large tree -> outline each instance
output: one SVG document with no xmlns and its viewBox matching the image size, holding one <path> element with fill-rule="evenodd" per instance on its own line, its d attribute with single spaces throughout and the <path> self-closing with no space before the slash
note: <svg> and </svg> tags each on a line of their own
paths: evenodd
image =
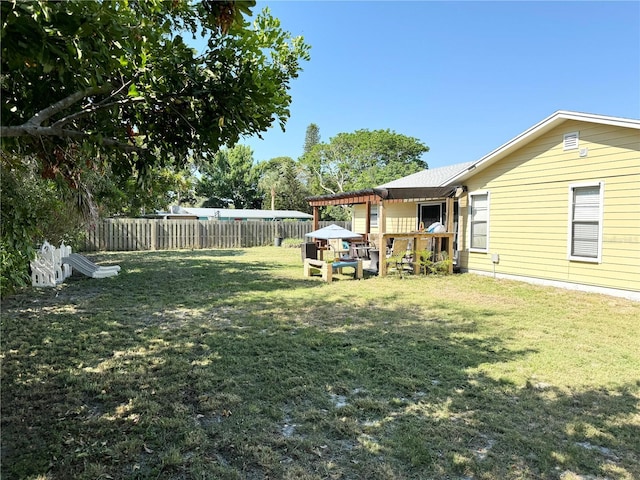
<svg viewBox="0 0 640 480">
<path fill-rule="evenodd" d="M 165 212 L 170 205 L 194 205 L 197 201 L 195 190 L 197 179 L 189 169 L 176 170 L 174 167 L 155 168 L 147 175 L 144 185 L 139 185 L 135 177 L 123 179 L 110 175 L 87 175 L 84 180 L 90 182 L 90 188 L 96 200 L 96 207 L 102 217 L 116 214 L 134 217 L 160 210 Z"/>
<path fill-rule="evenodd" d="M 181 165 L 189 155 L 203 162 L 224 145 L 232 146 L 243 135 L 260 134 L 278 121 L 282 129 L 289 116 L 289 83 L 299 74 L 301 61 L 308 59 L 308 47 L 301 37 L 292 38 L 265 9 L 251 25 L 243 19 L 256 1 L 192 1 L 188 0 L 100 1 L 69 0 L 62 2 L 35 2 L 3 1 L 0 6 L 2 17 L 1 50 L 2 125 L 0 129 L 3 151 L 35 154 L 46 177 L 63 171 L 73 181 L 73 172 L 81 169 L 77 158 L 97 158 L 95 152 L 104 152 L 99 158 L 110 163 L 115 173 L 145 172 L 157 166 Z M 199 53 L 185 41 L 186 37 L 205 38 L 206 47 Z M 70 146 L 89 155 L 68 154 Z"/>
<path fill-rule="evenodd" d="M 257 167 L 260 173 L 259 187 L 264 197 L 263 208 L 287 210 L 297 210 L 305 212 L 311 210 L 305 199 L 309 194 L 305 184 L 301 181 L 301 168 L 299 164 L 290 157 L 277 157 L 265 162 L 260 163 Z"/>
<path fill-rule="evenodd" d="M 207 198 L 203 205 L 207 207 L 228 208 L 260 208 L 261 200 L 258 190 L 258 173 L 254 166 L 253 153 L 250 147 L 243 145 L 237 145 L 231 149 L 223 148 L 213 156 L 212 160 L 201 167 L 201 178 L 196 188 L 196 193 Z"/>
<path fill-rule="evenodd" d="M 427 168 L 427 163 L 420 157 L 430 149 L 418 139 L 393 132 L 389 130 L 359 130 L 352 133 L 341 133 L 330 139 L 329 143 L 321 143 L 316 145 L 300 159 L 306 169 L 312 193 L 319 195 L 371 188 L 387 182 L 419 171 Z"/>
<path fill-rule="evenodd" d="M 310 123 L 306 130 L 304 146 L 303 153 L 306 154 L 310 152 L 314 146 L 320 143 L 320 136 L 319 127 L 314 123 Z"/>
<path fill-rule="evenodd" d="M 186 164 L 206 164 L 222 146 L 234 144 L 241 136 L 259 134 L 277 122 L 283 128 L 289 116 L 289 82 L 298 76 L 309 49 L 301 37 L 292 37 L 266 9 L 251 24 L 246 21 L 256 0 L 188 0 L 18 1 L 0 1 L 0 85 L 1 91 L 0 124 L 3 211 L 20 204 L 1 219 L 0 252 L 2 291 L 25 282 L 28 262 L 36 242 L 58 237 L 55 227 L 63 223 L 40 221 L 30 207 L 43 204 L 68 220 L 72 206 L 83 205 L 87 211 L 114 209 L 131 213 L 165 205 L 168 191 L 190 190 L 184 171 Z M 188 43 L 197 37 L 205 45 L 198 52 Z M 45 177 L 45 182 L 34 182 L 34 175 Z"/>
</svg>

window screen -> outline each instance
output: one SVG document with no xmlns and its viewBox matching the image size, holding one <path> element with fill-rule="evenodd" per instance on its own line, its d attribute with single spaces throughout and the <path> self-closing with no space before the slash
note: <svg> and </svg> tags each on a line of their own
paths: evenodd
<svg viewBox="0 0 640 480">
<path fill-rule="evenodd" d="M 378 206 L 377 204 L 373 205 L 373 203 L 370 207 L 370 227 L 378 227 Z"/>
<path fill-rule="evenodd" d="M 471 200 L 471 210 L 470 214 L 471 222 L 471 238 L 470 247 L 473 249 L 477 249 L 486 250 L 488 245 L 487 239 L 488 233 L 488 209 L 489 203 L 488 198 L 488 194 L 473 194 L 470 196 Z"/>
<path fill-rule="evenodd" d="M 581 257 L 597 259 L 599 254 L 601 206 L 600 189 L 600 185 L 592 185 L 594 186 L 576 187 L 573 188 L 572 199 L 571 245 L 570 249 L 572 257 Z"/>
</svg>

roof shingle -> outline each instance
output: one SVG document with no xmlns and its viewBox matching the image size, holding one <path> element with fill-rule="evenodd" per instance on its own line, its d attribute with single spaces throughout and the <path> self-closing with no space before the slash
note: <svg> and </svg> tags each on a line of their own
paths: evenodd
<svg viewBox="0 0 640 480">
<path fill-rule="evenodd" d="M 432 169 L 426 169 L 417 173 L 400 178 L 379 186 L 378 188 L 406 188 L 435 187 L 442 186 L 444 182 L 460 173 L 473 164 L 475 162 L 466 162 Z"/>
</svg>

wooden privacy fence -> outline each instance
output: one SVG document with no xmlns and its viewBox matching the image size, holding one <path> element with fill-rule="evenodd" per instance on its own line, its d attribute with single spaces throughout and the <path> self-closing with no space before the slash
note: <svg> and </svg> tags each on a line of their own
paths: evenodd
<svg viewBox="0 0 640 480">
<path fill-rule="evenodd" d="M 197 249 L 208 248 L 236 248 L 273 245 L 275 237 L 304 239 L 305 234 L 313 230 L 313 222 L 220 221 L 216 220 L 194 220 L 126 219 L 103 219 L 88 229 L 83 251 L 124 251 L 147 250 Z M 347 229 L 351 228 L 351 222 L 320 222 L 320 227 L 335 223 Z"/>
</svg>

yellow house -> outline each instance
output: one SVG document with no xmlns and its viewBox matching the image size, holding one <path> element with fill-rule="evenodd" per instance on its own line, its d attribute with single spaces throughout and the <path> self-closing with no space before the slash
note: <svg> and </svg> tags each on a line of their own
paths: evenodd
<svg viewBox="0 0 640 480">
<path fill-rule="evenodd" d="M 414 174 L 371 190 L 309 199 L 314 208 L 326 204 L 353 204 L 353 230 L 375 239 L 403 232 L 413 232 L 432 221 L 441 221 L 452 238 L 457 265 L 462 271 L 615 295 L 640 300 L 640 120 L 564 111 L 558 111 L 477 161 Z"/>
<path fill-rule="evenodd" d="M 461 269 L 471 272 L 623 296 L 640 300 L 640 120 L 628 119 L 564 111 L 560 110 L 474 163 L 471 168 L 451 178 L 447 182 L 465 184 L 467 191 L 460 199 L 460 221 L 459 244 Z"/>
</svg>

